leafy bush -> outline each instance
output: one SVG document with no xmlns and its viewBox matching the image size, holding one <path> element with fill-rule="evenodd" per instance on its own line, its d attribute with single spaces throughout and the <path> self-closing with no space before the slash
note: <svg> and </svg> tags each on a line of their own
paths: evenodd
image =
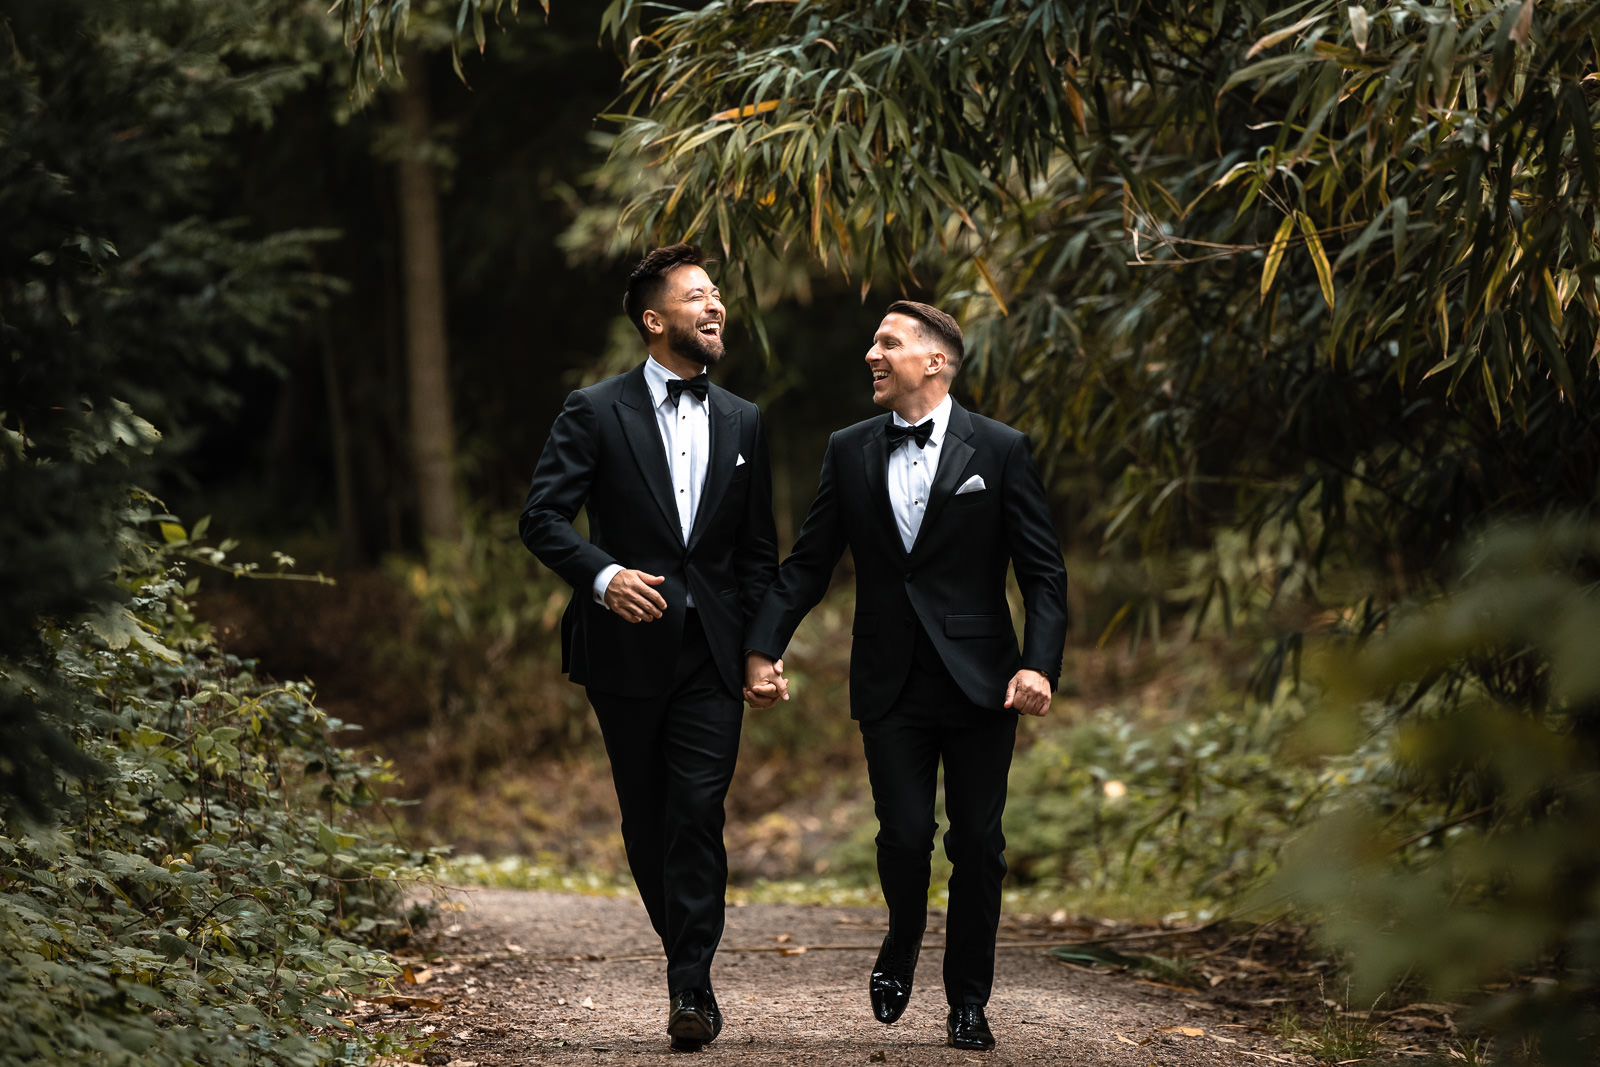
<svg viewBox="0 0 1600 1067">
<path fill-rule="evenodd" d="M 128 611 L 42 632 L 52 662 L 7 666 L 0 683 L 26 698 L 31 676 L 48 673 L 77 693 L 79 722 L 57 723 L 99 768 L 92 776 L 62 779 L 62 808 L 55 826 L 0 821 L 0 1033 L 0 1064 L 87 1062 L 145 1064 L 158 1052 L 162 1064 L 309 1064 L 361 1061 L 366 1042 L 336 1017 L 346 995 L 395 971 L 381 951 L 358 944 L 405 932 L 395 913 L 406 873 L 426 858 L 398 847 L 366 820 L 392 776 L 383 764 L 363 764 L 329 737 L 344 726 L 315 708 L 309 684 L 268 684 L 251 664 L 220 653 L 187 608 L 181 566 L 163 567 L 167 552 L 149 547 L 153 570 L 123 576 Z"/>
<path fill-rule="evenodd" d="M 1270 867 L 1275 850 L 1300 824 L 1306 805 L 1339 775 L 1280 762 L 1275 753 L 1301 716 L 1296 702 L 1287 701 L 1163 723 L 1142 722 L 1123 708 L 1101 708 L 1081 722 L 1045 735 L 1014 759 L 1006 822 L 1008 860 L 1016 881 L 1053 883 L 1078 891 L 1167 901 L 1215 903 L 1232 899 Z"/>
<path fill-rule="evenodd" d="M 1463 578 L 1450 593 L 1406 612 L 1356 653 L 1336 658 L 1328 671 L 1337 699 L 1308 725 L 1302 744 L 1338 754 L 1369 735 L 1377 723 L 1396 755 L 1390 789 L 1346 798 L 1291 853 L 1279 887 L 1321 918 L 1324 937 L 1347 951 L 1358 991 L 1371 992 L 1412 975 L 1443 996 L 1458 996 L 1500 981 L 1503 991 L 1481 1005 L 1478 1022 L 1514 1043 L 1532 1042 L 1546 1064 L 1592 1064 L 1600 1027 L 1600 863 L 1593 846 L 1600 815 L 1600 605 L 1594 581 L 1600 559 L 1600 529 L 1577 521 L 1503 528 L 1480 540 L 1466 556 Z M 1535 984 L 1514 981 L 1530 973 L 1546 979 Z"/>
</svg>

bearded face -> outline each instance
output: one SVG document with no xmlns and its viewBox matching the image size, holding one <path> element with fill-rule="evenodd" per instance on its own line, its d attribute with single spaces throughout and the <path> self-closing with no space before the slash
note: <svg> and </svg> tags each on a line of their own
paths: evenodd
<svg viewBox="0 0 1600 1067">
<path fill-rule="evenodd" d="M 669 322 L 666 332 L 666 339 L 669 347 L 675 354 L 709 367 L 715 366 L 724 354 L 724 345 L 721 333 L 722 323 L 719 312 L 714 318 L 709 314 L 691 327 Z"/>
</svg>

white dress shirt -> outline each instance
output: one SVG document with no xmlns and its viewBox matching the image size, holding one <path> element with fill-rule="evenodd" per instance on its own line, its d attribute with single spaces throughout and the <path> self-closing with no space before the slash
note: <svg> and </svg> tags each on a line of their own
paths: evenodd
<svg viewBox="0 0 1600 1067">
<path fill-rule="evenodd" d="M 647 357 L 643 370 L 645 382 L 650 394 L 671 477 L 671 487 L 679 521 L 681 538 L 687 543 L 701 497 L 709 461 L 709 399 L 704 402 L 685 390 L 675 407 L 668 396 L 667 380 L 679 377 L 651 357 Z M 624 568 L 619 564 L 612 564 L 598 573 L 594 586 L 594 598 L 603 605 L 605 592 L 615 575 Z M 685 603 L 693 607 L 693 597 L 689 595 Z"/>
<path fill-rule="evenodd" d="M 919 449 L 914 440 L 909 440 L 891 452 L 888 461 L 887 482 L 891 506 L 904 547 L 909 552 L 914 544 L 923 519 L 942 450 L 942 443 L 949 421 L 952 401 L 948 393 L 928 416 L 919 421 L 933 420 L 932 433 L 926 445 Z M 912 426 L 897 413 L 892 414 L 894 425 Z"/>
</svg>

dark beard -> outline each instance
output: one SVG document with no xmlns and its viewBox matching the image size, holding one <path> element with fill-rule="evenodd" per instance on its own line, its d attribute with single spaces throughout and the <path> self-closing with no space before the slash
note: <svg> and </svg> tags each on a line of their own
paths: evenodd
<svg viewBox="0 0 1600 1067">
<path fill-rule="evenodd" d="M 720 335 L 713 340 L 699 334 L 697 330 L 691 329 L 685 330 L 669 327 L 666 338 L 669 348 L 674 354 L 701 364 L 709 368 L 716 365 L 724 355 L 724 346 Z"/>
</svg>

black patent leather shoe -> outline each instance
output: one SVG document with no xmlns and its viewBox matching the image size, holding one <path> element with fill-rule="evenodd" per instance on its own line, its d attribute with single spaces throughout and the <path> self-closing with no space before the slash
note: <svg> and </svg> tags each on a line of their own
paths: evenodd
<svg viewBox="0 0 1600 1067">
<path fill-rule="evenodd" d="M 891 1024 L 898 1020 L 907 1006 L 912 991 L 914 971 L 920 954 L 920 938 L 909 946 L 900 944 L 891 933 L 885 937 L 869 980 L 869 992 L 874 1016 L 880 1023 Z"/>
<path fill-rule="evenodd" d="M 671 997 L 667 1030 L 671 1040 L 670 1045 L 673 1051 L 684 1052 L 697 1051 L 718 1036 L 722 1027 L 722 1017 L 713 993 L 709 988 L 682 990 Z"/>
<path fill-rule="evenodd" d="M 986 1019 L 983 1007 L 978 1005 L 964 1005 L 950 1008 L 947 1023 L 948 1045 L 955 1048 L 982 1051 L 992 1050 L 996 1043 Z"/>
</svg>

